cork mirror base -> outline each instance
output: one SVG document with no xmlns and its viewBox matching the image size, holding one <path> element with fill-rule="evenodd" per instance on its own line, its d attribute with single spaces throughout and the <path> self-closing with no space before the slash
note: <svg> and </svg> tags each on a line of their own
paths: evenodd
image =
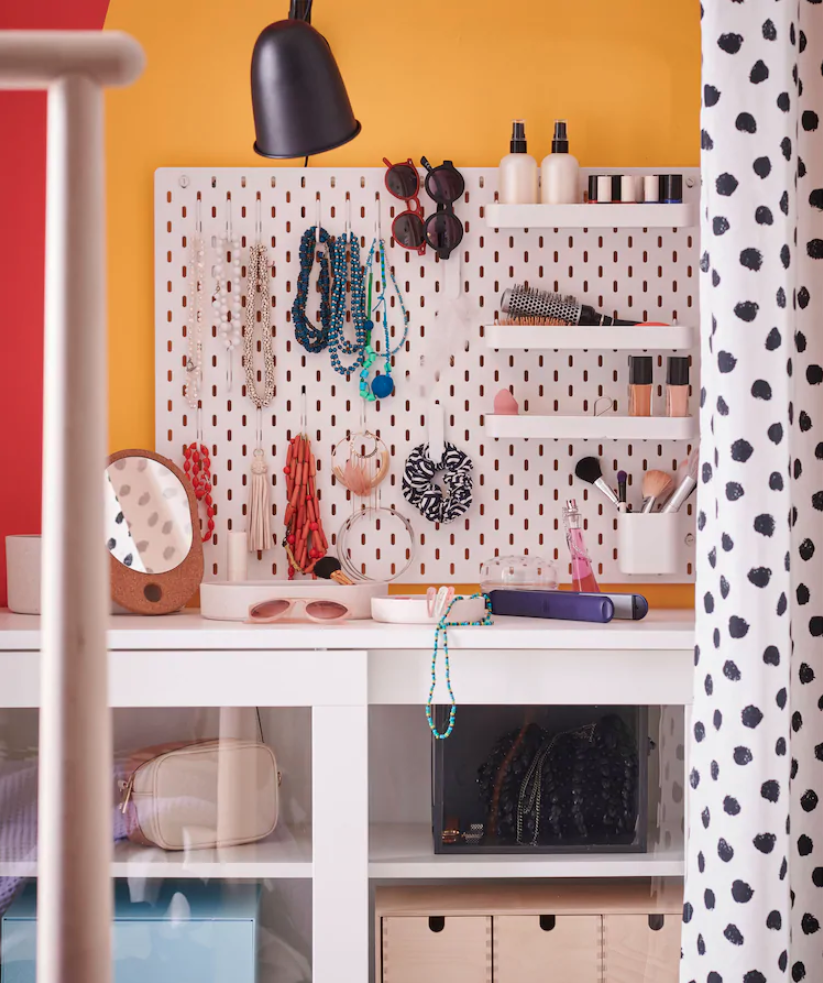
<svg viewBox="0 0 823 983">
<path fill-rule="evenodd" d="M 195 492 L 182 470 L 170 460 L 151 451 L 139 449 L 126 449 L 110 455 L 106 472 L 106 536 L 110 559 L 112 599 L 130 612 L 152 615 L 167 614 L 181 609 L 195 594 L 203 578 L 204 560 Z"/>
</svg>

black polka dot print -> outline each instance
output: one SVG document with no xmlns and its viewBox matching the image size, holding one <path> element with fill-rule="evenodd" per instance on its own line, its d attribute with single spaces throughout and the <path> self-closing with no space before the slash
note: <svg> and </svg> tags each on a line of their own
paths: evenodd
<svg viewBox="0 0 823 983">
<path fill-rule="evenodd" d="M 823 548 L 823 355 L 823 0 L 726 0 L 703 4 L 702 206 L 701 311 L 702 322 L 701 467 L 698 489 L 695 690 L 688 750 L 688 838 L 682 945 L 681 983 L 765 983 L 823 979 Z"/>
</svg>

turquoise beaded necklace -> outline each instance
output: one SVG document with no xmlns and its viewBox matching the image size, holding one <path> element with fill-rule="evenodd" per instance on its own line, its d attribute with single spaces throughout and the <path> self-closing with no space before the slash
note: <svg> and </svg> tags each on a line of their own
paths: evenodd
<svg viewBox="0 0 823 983">
<path fill-rule="evenodd" d="M 457 706 L 451 683 L 448 638 L 448 627 L 486 626 L 492 624 L 492 610 L 490 597 L 484 593 L 476 593 L 467 598 L 455 596 L 442 616 L 435 630 L 434 645 L 431 669 L 431 683 L 426 706 L 426 715 L 429 727 L 435 739 L 444 741 L 452 734 L 455 723 Z M 441 634 L 444 656 L 445 681 L 450 701 L 449 719 L 446 730 L 441 733 L 434 722 L 432 709 L 434 693 L 437 681 L 437 665 L 438 651 Z M 486 609 L 486 615 L 482 620 L 471 622 L 448 622 L 448 616 L 455 603 L 464 600 L 470 600 L 483 597 Z"/>
<path fill-rule="evenodd" d="M 370 316 L 365 322 L 366 334 L 364 348 L 364 356 L 360 373 L 360 395 L 366 402 L 374 402 L 376 398 L 369 385 L 368 380 L 372 366 L 377 357 L 377 354 L 371 343 L 371 333 L 374 327 L 373 321 L 371 320 L 372 304 L 373 276 L 369 263 L 366 309 Z"/>
<path fill-rule="evenodd" d="M 363 398 L 370 401 L 376 398 L 385 398 L 393 394 L 394 384 L 391 375 L 391 358 L 403 348 L 408 336 L 408 316 L 400 289 L 393 271 L 390 267 L 388 273 L 402 313 L 403 323 L 403 333 L 397 345 L 392 350 L 388 318 L 389 304 L 386 296 L 387 276 L 385 257 L 386 249 L 384 239 L 376 236 L 372 243 L 364 269 L 369 270 L 370 284 L 372 266 L 376 254 L 379 253 L 381 270 L 381 291 L 373 307 L 370 298 L 368 307 L 370 320 L 366 321 L 367 339 L 364 349 L 364 360 L 360 375 L 360 393 Z M 385 350 L 379 354 L 384 360 L 384 374 L 375 378 L 369 387 L 368 375 L 377 355 L 371 343 L 371 331 L 374 325 L 372 314 L 381 308 L 385 342 Z"/>
<path fill-rule="evenodd" d="M 364 361 L 366 345 L 369 335 L 365 311 L 364 276 L 360 263 L 360 240 L 350 231 L 337 238 L 332 249 L 332 257 L 334 278 L 332 293 L 331 316 L 328 345 L 332 365 L 336 372 L 345 376 L 359 368 Z M 343 329 L 346 312 L 347 279 L 350 283 L 351 295 L 351 315 L 355 330 L 356 341 L 352 343 L 345 338 Z M 343 366 L 340 357 L 341 352 L 347 356 L 356 355 L 355 361 L 350 366 Z"/>
</svg>

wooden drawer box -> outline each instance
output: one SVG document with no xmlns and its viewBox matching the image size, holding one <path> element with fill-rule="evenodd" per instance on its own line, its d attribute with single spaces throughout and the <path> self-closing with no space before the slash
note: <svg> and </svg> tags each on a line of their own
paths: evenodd
<svg viewBox="0 0 823 983">
<path fill-rule="evenodd" d="M 382 983 L 422 983 L 420 981 L 442 979 L 454 983 L 492 983 L 492 918 L 481 916 L 386 917 L 382 919 Z"/>
<path fill-rule="evenodd" d="M 678 983 L 683 888 L 678 880 L 665 883 L 636 880 L 627 882 L 595 881 L 496 885 L 485 881 L 470 887 L 443 885 L 435 887 L 378 887 L 375 894 L 378 983 L 419 983 L 434 978 L 456 983 Z"/>
<path fill-rule="evenodd" d="M 682 919 L 675 914 L 663 915 L 625 915 L 612 914 L 604 916 L 604 962 L 605 972 L 604 983 L 677 983 L 678 979 L 681 947 L 680 943 Z"/>
<path fill-rule="evenodd" d="M 565 983 L 601 983 L 602 918 L 595 915 L 536 915 L 495 915 L 493 919 L 494 983 L 546 983 L 550 979 Z"/>
</svg>

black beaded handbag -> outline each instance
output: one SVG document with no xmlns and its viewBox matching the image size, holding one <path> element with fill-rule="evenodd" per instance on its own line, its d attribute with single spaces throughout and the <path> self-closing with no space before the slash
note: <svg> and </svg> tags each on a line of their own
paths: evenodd
<svg viewBox="0 0 823 983">
<path fill-rule="evenodd" d="M 623 719 L 615 714 L 607 714 L 595 722 L 557 733 L 550 733 L 535 723 L 527 723 L 519 730 L 505 733 L 494 745 L 487 759 L 478 769 L 478 785 L 487 809 L 487 833 L 499 841 L 533 846 L 557 844 L 575 845 L 625 843 L 633 839 L 638 816 L 638 749 L 636 737 Z"/>
</svg>

